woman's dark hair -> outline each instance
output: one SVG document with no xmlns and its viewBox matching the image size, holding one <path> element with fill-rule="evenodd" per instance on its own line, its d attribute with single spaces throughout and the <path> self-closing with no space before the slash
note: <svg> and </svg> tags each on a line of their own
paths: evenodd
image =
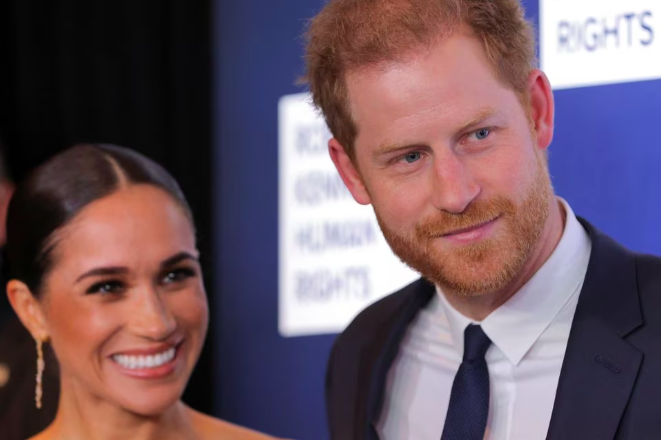
<svg viewBox="0 0 661 440">
<path fill-rule="evenodd" d="M 63 227 L 87 205 L 110 194 L 127 185 L 136 184 L 147 184 L 155 186 L 170 194 L 180 205 L 193 224 L 192 215 L 186 199 L 174 178 L 162 167 L 148 158 L 130 149 L 108 144 L 80 144 L 72 147 L 56 155 L 33 171 L 26 179 L 19 184 L 10 202 L 7 217 L 7 250 L 12 277 L 25 283 L 36 297 L 40 294 L 43 279 L 53 266 L 53 250 L 56 244 L 55 233 Z"/>
</svg>

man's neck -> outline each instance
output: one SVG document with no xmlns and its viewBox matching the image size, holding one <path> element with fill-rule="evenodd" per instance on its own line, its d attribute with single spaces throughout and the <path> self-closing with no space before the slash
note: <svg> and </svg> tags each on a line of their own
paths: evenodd
<svg viewBox="0 0 661 440">
<path fill-rule="evenodd" d="M 558 199 L 554 196 L 550 206 L 548 219 L 540 237 L 538 245 L 524 266 L 519 275 L 506 287 L 498 291 L 471 297 L 454 293 L 443 289 L 446 298 L 450 305 L 463 315 L 475 321 L 481 321 L 507 301 L 527 283 L 549 258 L 557 246 L 562 236 L 566 222 L 567 213 Z"/>
</svg>

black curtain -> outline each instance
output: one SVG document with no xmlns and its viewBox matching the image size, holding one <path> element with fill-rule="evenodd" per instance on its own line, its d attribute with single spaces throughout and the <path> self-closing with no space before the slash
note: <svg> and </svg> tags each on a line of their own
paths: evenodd
<svg viewBox="0 0 661 440">
<path fill-rule="evenodd" d="M 211 225 L 210 32 L 210 0 L 1 0 L 0 5 L 0 135 L 3 139 L 8 164 L 15 179 L 20 179 L 25 173 L 48 157 L 66 147 L 79 142 L 104 142 L 130 147 L 152 158 L 167 168 L 179 182 L 188 199 L 195 216 L 207 291 L 212 302 Z M 191 406 L 206 412 L 212 411 L 212 336 L 214 332 L 210 329 L 204 351 L 184 398 Z"/>
</svg>

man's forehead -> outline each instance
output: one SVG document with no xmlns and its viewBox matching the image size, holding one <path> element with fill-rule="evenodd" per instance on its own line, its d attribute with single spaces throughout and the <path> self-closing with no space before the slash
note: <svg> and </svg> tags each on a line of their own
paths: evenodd
<svg viewBox="0 0 661 440">
<path fill-rule="evenodd" d="M 462 23 L 457 26 L 449 27 L 445 29 L 441 29 L 430 38 L 424 41 L 416 41 L 411 44 L 403 44 L 395 50 L 382 53 L 380 58 L 376 59 L 372 58 L 365 62 L 356 62 L 344 65 L 344 75 L 346 81 L 352 76 L 366 72 L 383 73 L 399 65 L 403 65 L 410 64 L 418 60 L 428 57 L 433 50 L 439 46 L 447 42 L 458 38 L 471 40 L 479 44 L 483 47 L 482 41 L 470 26 Z"/>
<path fill-rule="evenodd" d="M 350 84 L 348 104 L 349 113 L 355 124 L 368 120 L 387 120 L 391 122 L 404 123 L 416 121 L 421 122 L 427 119 L 452 119 L 454 123 L 468 125 L 475 120 L 483 119 L 496 113 L 501 103 L 513 100 L 513 96 L 506 100 L 504 95 L 513 95 L 511 91 L 494 78 L 488 81 L 478 79 L 465 81 L 461 74 L 447 81 L 436 81 L 432 75 L 416 83 L 414 79 L 409 78 L 406 71 L 397 72 L 392 71 L 386 81 L 381 77 L 365 76 Z"/>
<path fill-rule="evenodd" d="M 344 81 L 348 95 L 349 105 L 354 100 L 354 96 L 367 86 L 383 83 L 390 85 L 394 82 L 401 82 L 401 86 L 413 85 L 415 81 L 424 81 L 431 86 L 440 84 L 442 80 L 460 81 L 474 72 L 477 68 L 493 79 L 497 79 L 497 75 L 488 59 L 483 43 L 472 33 L 462 32 L 457 31 L 448 37 L 427 45 L 419 45 L 395 57 L 348 69 L 344 74 Z"/>
</svg>

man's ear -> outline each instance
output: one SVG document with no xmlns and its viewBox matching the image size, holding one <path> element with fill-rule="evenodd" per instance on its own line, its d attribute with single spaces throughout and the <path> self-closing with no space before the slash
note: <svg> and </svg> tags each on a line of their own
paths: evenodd
<svg viewBox="0 0 661 440">
<path fill-rule="evenodd" d="M 354 198 L 359 204 L 366 205 L 371 203 L 371 199 L 358 170 L 351 159 L 337 139 L 333 138 L 329 140 L 328 145 L 330 156 L 346 186 Z"/>
<path fill-rule="evenodd" d="M 551 86 L 547 77 L 540 69 L 533 69 L 530 75 L 528 84 L 530 101 L 530 115 L 536 135 L 538 147 L 545 150 L 551 143 L 553 137 L 554 127 L 554 100 Z"/>
<path fill-rule="evenodd" d="M 10 302 L 14 310 L 23 324 L 31 334 L 35 340 L 47 341 L 49 338 L 49 332 L 44 313 L 42 303 L 35 298 L 27 285 L 20 281 L 16 280 L 11 280 L 7 285 L 7 294 Z"/>
</svg>

